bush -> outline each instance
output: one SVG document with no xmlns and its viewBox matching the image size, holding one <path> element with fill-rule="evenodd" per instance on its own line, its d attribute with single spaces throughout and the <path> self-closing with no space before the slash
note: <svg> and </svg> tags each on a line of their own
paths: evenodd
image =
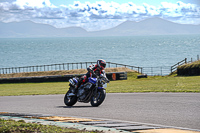
<svg viewBox="0 0 200 133">
<path fill-rule="evenodd" d="M 200 75 L 200 60 L 187 64 L 180 66 L 177 68 L 177 74 L 183 76 L 195 76 Z"/>
</svg>

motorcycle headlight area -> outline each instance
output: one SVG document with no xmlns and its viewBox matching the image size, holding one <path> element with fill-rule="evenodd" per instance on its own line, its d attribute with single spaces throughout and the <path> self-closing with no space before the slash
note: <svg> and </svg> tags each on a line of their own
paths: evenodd
<svg viewBox="0 0 200 133">
<path fill-rule="evenodd" d="M 107 84 L 106 82 L 103 86 L 103 88 L 107 88 Z"/>
</svg>

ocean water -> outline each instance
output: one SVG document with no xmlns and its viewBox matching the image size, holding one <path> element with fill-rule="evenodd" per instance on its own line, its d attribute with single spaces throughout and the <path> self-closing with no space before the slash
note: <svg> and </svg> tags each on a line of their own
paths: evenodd
<svg viewBox="0 0 200 133">
<path fill-rule="evenodd" d="M 185 58 L 197 58 L 197 55 L 200 55 L 200 35 L 176 35 L 172 36 L 143 36 L 121 37 L 99 37 L 59 38 L 0 38 L 0 68 L 18 67 L 27 66 L 44 65 L 65 63 L 86 62 L 93 62 L 97 60 L 102 58 L 109 62 L 111 62 L 142 67 L 172 66 Z"/>
</svg>

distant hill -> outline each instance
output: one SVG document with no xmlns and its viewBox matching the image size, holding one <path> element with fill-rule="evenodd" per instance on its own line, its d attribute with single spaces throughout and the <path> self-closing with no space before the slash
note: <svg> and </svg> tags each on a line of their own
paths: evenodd
<svg viewBox="0 0 200 133">
<path fill-rule="evenodd" d="M 151 18 L 139 22 L 129 21 L 124 22 L 117 26 L 113 28 L 105 30 L 99 31 L 89 32 L 84 29 L 80 27 L 58 28 L 56 28 L 50 25 L 44 24 L 35 23 L 31 21 L 4 23 L 0 22 L 0 38 L 9 37 L 7 38 L 16 37 L 76 37 L 97 36 L 125 36 L 146 35 L 163 35 L 194 34 L 200 34 L 200 25 L 179 24 L 175 23 L 159 18 Z"/>
<path fill-rule="evenodd" d="M 191 34 L 200 34 L 200 25 L 199 25 L 179 24 L 164 20 L 160 18 L 151 18 L 139 22 L 129 21 L 127 21 L 111 29 L 106 30 L 102 31 L 94 32 L 99 35 L 103 34 L 104 35 L 121 36 L 125 36 L 144 35 L 166 35 Z"/>
<path fill-rule="evenodd" d="M 31 21 L 23 21 L 21 22 L 1 23 L 0 24 L 0 35 L 1 39 L 3 37 L 65 37 L 69 36 L 70 37 L 81 36 L 87 34 L 87 31 L 82 28 L 77 27 L 61 28 L 56 28 L 50 25 L 45 24 L 41 24 L 35 23 Z"/>
</svg>

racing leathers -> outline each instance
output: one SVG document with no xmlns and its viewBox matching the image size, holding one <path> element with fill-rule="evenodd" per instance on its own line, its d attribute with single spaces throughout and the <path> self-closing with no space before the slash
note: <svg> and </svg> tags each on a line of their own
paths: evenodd
<svg viewBox="0 0 200 133">
<path fill-rule="evenodd" d="M 96 65 L 91 64 L 93 65 L 90 65 L 87 69 L 88 73 L 87 71 L 86 75 L 82 76 L 79 80 L 78 85 L 77 83 L 76 89 L 79 88 L 80 85 L 86 83 L 87 82 L 89 77 L 93 77 L 96 78 L 96 77 L 101 75 L 102 73 L 104 77 L 105 76 L 106 77 L 105 71 L 103 67 L 99 67 L 96 63 Z"/>
</svg>

